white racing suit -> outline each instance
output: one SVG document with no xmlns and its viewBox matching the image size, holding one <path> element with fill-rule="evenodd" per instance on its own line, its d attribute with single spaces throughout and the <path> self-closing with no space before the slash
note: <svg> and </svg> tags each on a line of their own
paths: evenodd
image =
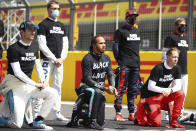
<svg viewBox="0 0 196 131">
<path fill-rule="evenodd" d="M 26 117 L 26 119 L 28 123 L 32 122 L 31 115 L 31 111 L 33 110 L 28 110 L 29 102 L 30 98 L 44 98 L 45 100 L 40 110 L 39 115 L 43 117 L 44 118 L 48 115 L 55 102 L 55 100 L 57 97 L 57 93 L 55 89 L 48 87 L 41 89 L 35 87 L 25 83 L 12 75 L 7 75 L 4 80 L 2 84 L 3 85 L 6 87 L 4 88 L 8 87 L 13 94 L 13 102 L 11 106 L 13 108 L 11 112 L 8 105 L 8 98 L 4 97 L 6 98 L 4 100 L 0 105 L 0 114 L 1 118 L 9 118 L 13 119 L 13 120 L 19 128 L 21 128 L 23 124 L 24 118 L 24 113 Z M 4 96 L 6 96 L 7 95 L 5 91 L 4 94 L 3 92 Z M 26 114 L 25 114 L 25 110 L 26 110 Z"/>
</svg>

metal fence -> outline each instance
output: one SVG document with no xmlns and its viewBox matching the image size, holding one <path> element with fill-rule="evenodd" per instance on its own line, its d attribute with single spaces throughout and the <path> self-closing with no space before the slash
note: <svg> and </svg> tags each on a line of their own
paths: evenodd
<svg viewBox="0 0 196 131">
<path fill-rule="evenodd" d="M 177 17 L 184 17 L 191 26 L 188 30 L 192 32 L 187 32 L 187 36 L 189 33 L 189 40 L 191 37 L 190 46 L 190 50 L 196 50 L 196 16 L 195 18 L 196 10 L 196 0 L 137 0 L 135 7 L 139 14 L 138 21 L 138 27 L 140 31 L 141 39 L 141 50 L 161 50 L 165 39 L 174 29 L 174 22 Z M 124 24 L 125 24 L 125 12 L 130 8 L 129 1 L 122 2 L 126 0 L 117 1 L 119 0 L 92 0 L 92 2 L 85 2 L 77 3 L 73 6 L 77 6 L 77 18 L 79 30 L 78 37 L 78 41 L 76 45 L 76 50 L 88 50 L 90 43 L 91 39 L 95 34 L 99 34 L 103 36 L 106 40 L 107 50 L 111 50 L 111 45 L 114 35 L 115 30 Z M 59 20 L 66 24 L 69 37 L 71 41 L 73 34 L 72 27 L 74 22 L 71 18 L 73 14 L 71 12 L 71 5 L 68 1 L 66 4 L 61 4 L 61 10 Z M 29 7 L 30 9 L 30 19 L 36 24 L 42 21 L 48 15 L 45 9 L 46 3 L 45 5 Z M 189 14 L 191 8 L 193 12 L 193 16 Z M 5 23 L 5 29 L 8 29 L 9 25 Z M 72 42 L 69 50 L 73 50 Z M 8 37 L 4 37 L 4 41 L 6 41 Z M 160 12 L 160 6 L 162 10 Z M 7 8 L 6 10 L 12 10 Z M 5 43 L 9 45 L 9 42 Z M 192 9 L 191 6 L 191 1 L 192 3 Z M 18 23 L 15 27 L 19 25 Z M 134 0 L 130 0 L 133 2 Z M 13 8 L 16 9 L 17 7 Z M 3 16 L 6 17 L 6 15 Z"/>
<path fill-rule="evenodd" d="M 140 31 L 141 39 L 141 50 L 161 50 L 163 46 L 164 41 L 167 36 L 171 34 L 174 29 L 174 23 L 176 18 L 178 17 L 182 17 L 186 19 L 187 23 L 188 23 L 188 1 L 186 2 L 182 0 L 178 2 L 177 1 L 172 3 L 168 1 L 166 2 L 162 1 L 162 8 L 161 27 L 160 24 L 159 12 L 160 3 L 155 1 L 141 2 L 137 2 L 136 8 L 140 15 L 138 18 L 139 22 L 138 27 Z M 119 27 L 126 23 L 125 22 L 122 18 L 124 18 L 124 16 L 119 16 L 118 24 L 117 22 L 116 24 L 116 16 L 114 16 L 113 20 L 106 21 L 106 20 L 97 21 L 96 26 L 96 33 L 99 34 L 103 35 L 105 37 L 107 46 L 107 50 L 111 50 L 111 45 L 113 38 L 113 34 L 116 29 L 117 25 Z M 77 44 L 77 50 L 88 50 L 88 49 L 90 42 L 91 37 L 92 39 L 93 33 L 94 20 L 92 17 L 92 20 L 87 23 L 81 22 L 79 22 L 79 40 Z M 196 48 L 196 23 L 195 25 L 196 20 L 195 13 L 196 9 L 194 9 L 194 13 L 192 30 L 192 37 L 193 41 L 190 43 L 190 50 L 195 50 Z M 118 8 L 124 10 L 119 10 L 120 14 L 120 15 L 124 15 L 127 9 L 123 9 L 124 3 Z M 159 32 L 161 28 L 160 44 L 160 48 L 159 45 Z M 104 6 L 108 7 L 108 4 L 104 4 Z M 116 7 L 116 4 L 113 4 L 113 7 Z M 145 9 L 141 10 L 143 9 L 141 8 L 147 8 Z M 188 35 L 188 32 L 185 34 Z"/>
</svg>

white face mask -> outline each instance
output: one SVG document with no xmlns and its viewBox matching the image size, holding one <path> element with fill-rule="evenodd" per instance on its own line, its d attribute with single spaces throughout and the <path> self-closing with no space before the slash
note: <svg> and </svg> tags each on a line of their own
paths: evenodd
<svg viewBox="0 0 196 131">
<path fill-rule="evenodd" d="M 59 15 L 59 10 L 52 10 L 51 15 L 53 18 L 57 18 Z"/>
</svg>

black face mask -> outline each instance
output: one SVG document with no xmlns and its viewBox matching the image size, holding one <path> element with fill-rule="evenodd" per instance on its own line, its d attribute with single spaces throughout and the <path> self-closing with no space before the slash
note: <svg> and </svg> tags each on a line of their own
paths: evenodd
<svg viewBox="0 0 196 131">
<path fill-rule="evenodd" d="M 130 18 L 129 17 L 128 22 L 130 25 L 134 25 L 136 22 L 136 18 Z"/>
<path fill-rule="evenodd" d="M 178 27 L 178 31 L 181 33 L 183 33 L 187 30 L 187 26 L 183 25 L 181 25 Z"/>
</svg>

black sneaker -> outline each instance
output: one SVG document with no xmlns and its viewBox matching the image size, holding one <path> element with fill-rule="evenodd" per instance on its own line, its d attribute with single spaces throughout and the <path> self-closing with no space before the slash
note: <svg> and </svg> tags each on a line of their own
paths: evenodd
<svg viewBox="0 0 196 131">
<path fill-rule="evenodd" d="M 70 121 L 67 125 L 67 127 L 75 128 L 78 127 L 78 123 L 73 121 Z"/>
<path fill-rule="evenodd" d="M 66 126 L 68 127 L 75 128 L 79 126 L 78 124 L 78 120 L 79 120 L 77 116 L 73 117 L 69 123 L 68 122 Z"/>
<path fill-rule="evenodd" d="M 79 121 L 79 125 L 81 125 L 87 128 L 89 127 L 89 125 L 88 121 L 82 120 L 83 121 Z"/>
<path fill-rule="evenodd" d="M 194 121 L 190 119 L 193 118 L 194 114 L 191 112 L 192 113 L 188 113 L 187 115 L 180 115 L 178 119 L 176 120 L 180 123 L 183 123 L 187 121 Z"/>
<path fill-rule="evenodd" d="M 90 129 L 103 130 L 103 127 L 96 123 L 97 122 L 93 122 L 89 124 L 89 127 Z"/>
</svg>

